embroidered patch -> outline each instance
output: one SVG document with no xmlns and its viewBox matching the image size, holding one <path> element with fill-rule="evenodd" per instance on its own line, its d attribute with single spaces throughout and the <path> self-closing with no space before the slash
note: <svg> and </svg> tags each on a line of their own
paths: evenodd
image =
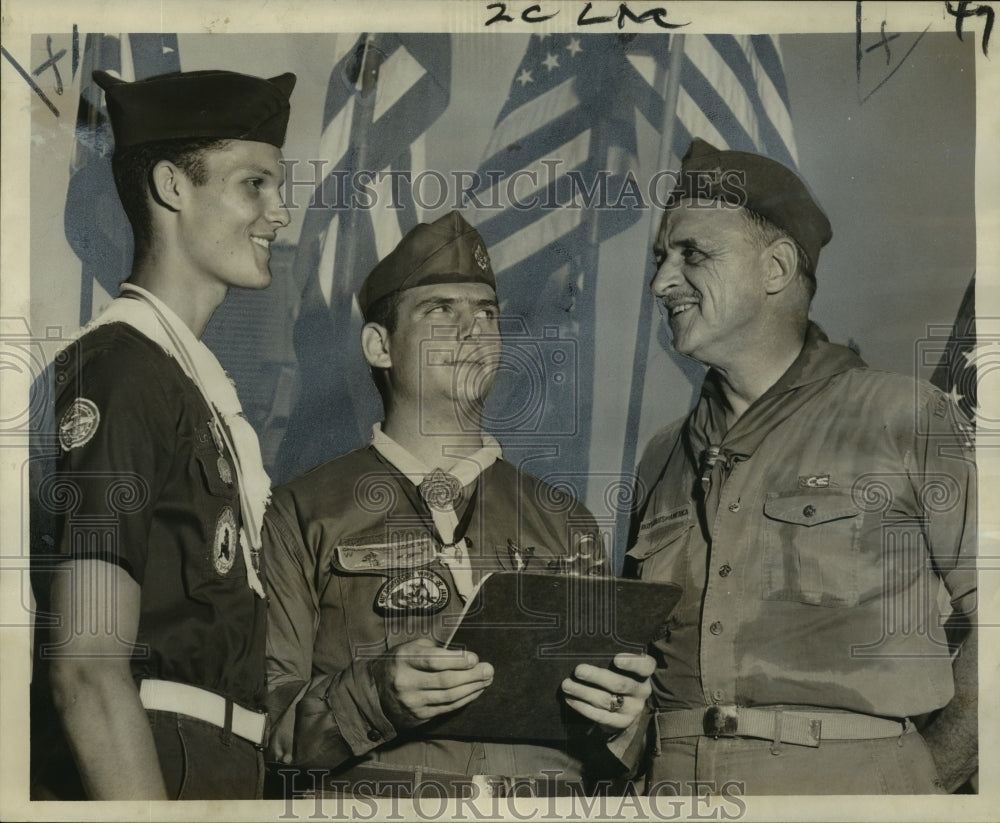
<svg viewBox="0 0 1000 823">
<path fill-rule="evenodd" d="M 798 476 L 798 488 L 830 488 L 830 474 L 823 474 L 821 475 Z"/>
<path fill-rule="evenodd" d="M 446 582 L 432 570 L 422 569 L 407 575 L 400 575 L 385 582 L 378 590 L 375 603 L 376 608 L 384 613 L 396 613 L 417 612 L 432 614 L 442 610 L 451 598 Z"/>
<path fill-rule="evenodd" d="M 651 519 L 641 523 L 639 529 L 640 533 L 648 530 L 667 522 L 689 517 L 690 513 L 690 505 L 685 505 L 675 510 L 656 516 Z"/>
<path fill-rule="evenodd" d="M 58 432 L 61 447 L 65 451 L 80 447 L 90 441 L 97 429 L 100 421 L 100 413 L 95 403 L 89 399 L 80 397 L 76 399 L 71 406 L 64 414 L 60 422 Z"/>
<path fill-rule="evenodd" d="M 222 575 L 226 575 L 232 568 L 238 549 L 238 539 L 236 523 L 232 508 L 226 506 L 221 511 L 217 521 L 213 546 L 213 564 L 217 572 Z"/>
<path fill-rule="evenodd" d="M 418 537 L 382 543 L 361 543 L 335 546 L 338 565 L 345 571 L 369 571 L 402 570 L 430 564 L 434 559 L 437 550 L 431 537 L 425 533 Z"/>
<path fill-rule="evenodd" d="M 474 258 L 477 264 L 483 271 L 487 271 L 490 265 L 490 261 L 487 252 L 482 244 L 477 244 L 473 253 Z"/>
</svg>

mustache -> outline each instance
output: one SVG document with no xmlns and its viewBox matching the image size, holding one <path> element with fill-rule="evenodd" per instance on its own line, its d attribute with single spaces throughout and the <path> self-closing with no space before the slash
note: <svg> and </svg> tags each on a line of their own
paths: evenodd
<svg viewBox="0 0 1000 823">
<path fill-rule="evenodd" d="M 678 305 L 693 302 L 700 302 L 701 298 L 701 293 L 695 290 L 691 290 L 680 293 L 672 293 L 660 299 L 661 305 L 668 311 Z"/>
</svg>

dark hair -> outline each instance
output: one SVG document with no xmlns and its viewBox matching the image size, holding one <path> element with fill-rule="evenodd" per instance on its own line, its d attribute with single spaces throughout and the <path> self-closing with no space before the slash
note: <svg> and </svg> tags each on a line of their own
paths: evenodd
<svg viewBox="0 0 1000 823">
<path fill-rule="evenodd" d="M 793 237 L 767 219 L 751 209 L 741 208 L 745 218 L 746 231 L 748 239 L 759 249 L 761 249 L 780 238 L 792 242 L 797 256 L 796 273 L 803 278 L 810 302 L 816 292 L 817 284 L 815 276 L 815 266 L 807 253 Z"/>
<path fill-rule="evenodd" d="M 116 187 L 126 215 L 132 227 L 137 257 L 147 248 L 152 238 L 152 221 L 146 195 L 151 191 L 152 173 L 157 163 L 164 160 L 173 163 L 196 185 L 203 185 L 207 180 L 205 165 L 205 152 L 225 148 L 231 141 L 227 139 L 208 138 L 196 139 L 184 138 L 145 143 L 114 151 L 112 167 Z"/>
<path fill-rule="evenodd" d="M 375 323 L 385 327 L 390 334 L 395 332 L 398 320 L 398 310 L 401 300 L 401 292 L 396 290 L 378 299 L 368 307 L 365 317 L 365 323 Z"/>
</svg>

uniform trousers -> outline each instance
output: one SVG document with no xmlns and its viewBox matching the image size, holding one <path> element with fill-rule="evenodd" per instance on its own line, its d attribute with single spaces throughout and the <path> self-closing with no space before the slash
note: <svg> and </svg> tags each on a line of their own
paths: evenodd
<svg viewBox="0 0 1000 823">
<path fill-rule="evenodd" d="M 782 743 L 777 745 L 767 740 L 733 737 L 695 737 L 660 741 L 647 777 L 646 793 L 665 796 L 711 794 L 755 796 L 829 794 L 940 794 L 944 791 L 927 745 L 918 732 L 909 731 L 896 738 L 822 741 L 818 747 Z"/>
<path fill-rule="evenodd" d="M 177 800 L 260 799 L 263 793 L 264 767 L 262 751 L 251 742 L 212 724 L 174 712 L 150 710 L 148 714 L 167 792 L 168 798 Z"/>
</svg>

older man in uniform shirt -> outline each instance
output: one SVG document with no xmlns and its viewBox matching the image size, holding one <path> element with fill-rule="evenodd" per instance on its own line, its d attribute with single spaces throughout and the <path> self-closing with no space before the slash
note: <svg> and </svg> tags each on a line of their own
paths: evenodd
<svg viewBox="0 0 1000 823">
<path fill-rule="evenodd" d="M 460 613 L 486 571 L 606 573 L 607 563 L 598 524 L 582 505 L 504 460 L 498 442 L 480 429 L 483 402 L 495 376 L 500 353 L 496 285 L 487 250 L 478 232 L 453 211 L 431 224 L 418 224 L 369 275 L 357 296 L 366 321 L 360 342 L 383 400 L 385 415 L 367 447 L 333 460 L 276 490 L 265 524 L 271 609 L 268 637 L 270 704 L 275 724 L 271 747 L 278 762 L 325 770 L 325 790 L 353 790 L 362 782 L 410 797 L 427 780 L 452 795 L 477 780 L 495 793 L 561 794 L 581 780 L 588 749 L 606 764 L 609 752 L 632 761 L 654 661 L 646 655 L 616 655 L 615 670 L 580 664 L 562 686 L 567 704 L 597 725 L 574 751 L 542 741 L 500 742 L 442 739 L 420 729 L 427 721 L 468 704 L 490 687 L 494 669 L 485 650 L 444 650 L 447 620 Z M 310 790 L 316 774 L 298 776 L 297 788 Z"/>
<path fill-rule="evenodd" d="M 675 350 L 710 366 L 694 411 L 655 435 L 643 456 L 626 573 L 682 584 L 683 596 L 655 647 L 659 666 L 652 682 L 657 736 L 649 781 L 705 781 L 717 789 L 734 780 L 749 794 L 866 793 L 930 793 L 957 786 L 975 766 L 975 634 L 967 627 L 975 607 L 976 483 L 974 456 L 960 414 L 946 395 L 927 384 L 869 368 L 853 350 L 831 343 L 808 316 L 820 248 L 832 238 L 829 222 L 798 177 L 784 166 L 758 155 L 716 149 L 696 138 L 686 155 L 674 201 L 663 217 L 654 249 L 657 269 L 651 289 L 667 311 Z M 952 617 L 967 624 L 964 645 L 952 661 L 936 593 L 942 584 L 951 601 Z"/>
<path fill-rule="evenodd" d="M 289 220 L 279 192 L 284 174 L 280 159 L 295 78 L 291 73 L 268 80 L 224 71 L 167 74 L 128 84 L 102 71 L 93 75 L 105 92 L 115 140 L 114 169 L 117 187 L 136 240 L 133 268 L 119 296 L 57 360 L 55 408 L 59 450 L 54 473 L 42 481 L 37 504 L 57 514 L 51 533 L 42 537 L 56 554 L 35 554 L 36 564 L 60 562 L 38 596 L 61 620 L 42 646 L 58 714 L 89 799 L 254 798 L 263 781 L 265 599 L 258 569 L 261 525 L 270 486 L 255 437 L 227 375 L 199 337 L 230 287 L 262 289 L 271 281 L 269 244 Z M 33 737 L 34 755 L 45 757 L 43 737 Z M 51 785 L 52 774 L 39 776 L 38 786 Z M 32 714 L 44 721 L 41 700 Z"/>
</svg>

